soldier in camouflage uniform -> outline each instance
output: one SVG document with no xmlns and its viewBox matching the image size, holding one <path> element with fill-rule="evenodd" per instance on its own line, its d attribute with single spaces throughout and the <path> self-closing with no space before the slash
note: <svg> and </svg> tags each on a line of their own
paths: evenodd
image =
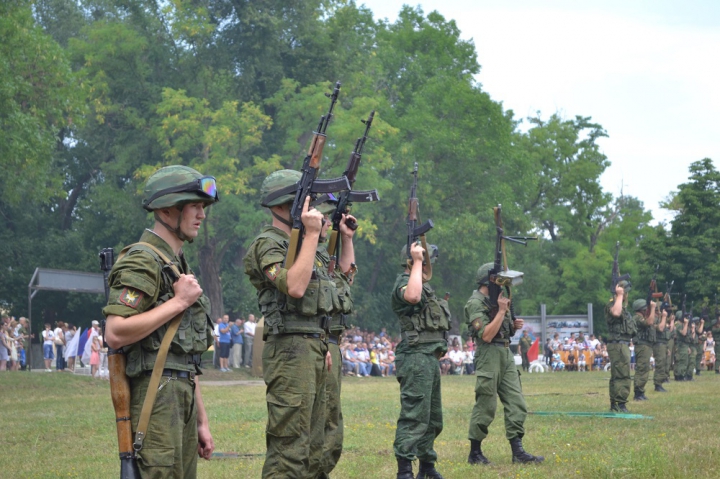
<svg viewBox="0 0 720 479">
<path fill-rule="evenodd" d="M 169 321 L 180 313 L 185 312 L 179 328 L 172 340 L 163 372 L 162 388 L 158 390 L 146 436 L 138 453 L 138 467 L 143 478 L 196 478 L 197 456 L 210 459 L 214 446 L 197 378 L 201 356 L 212 344 L 212 325 L 209 318 L 210 304 L 188 265 L 182 251 L 183 242 L 193 242 L 205 217 L 204 208 L 218 200 L 214 177 L 205 177 L 195 170 L 182 166 L 169 166 L 159 170 L 148 179 L 145 187 L 143 207 L 155 215 L 155 226 L 141 235 L 140 242 L 151 245 L 173 261 L 182 273 L 179 279 L 170 277 L 161 258 L 152 248 L 139 243 L 126 248 L 109 275 L 109 303 L 102 311 L 107 318 L 105 337 L 109 346 L 115 349 L 123 348 L 127 359 L 126 373 L 130 380 L 132 429 L 135 433 L 156 356 Z"/>
<path fill-rule="evenodd" d="M 655 335 L 656 303 L 651 300 L 650 307 L 650 311 L 647 311 L 647 301 L 642 299 L 638 299 L 633 302 L 634 318 L 637 328 L 637 336 L 635 339 L 635 352 L 636 364 L 634 382 L 634 400 L 640 401 L 649 399 L 644 394 L 646 384 L 648 380 L 651 367 L 650 361 L 653 351 L 652 346 L 655 341 Z"/>
<path fill-rule="evenodd" d="M 527 330 L 524 330 L 522 335 L 519 341 L 519 346 L 522 362 L 522 369 L 525 371 L 529 371 L 529 362 L 528 353 L 532 345 L 532 341 L 529 335 Z"/>
<path fill-rule="evenodd" d="M 343 304 L 343 312 L 333 316 L 328 327 L 328 347 L 332 360 L 333 366 L 327 376 L 326 387 L 326 415 L 324 449 L 319 478 L 327 478 L 339 461 L 342 452 L 343 438 L 343 418 L 341 406 L 342 360 L 339 344 L 342 334 L 348 327 L 348 317 L 352 312 L 353 303 L 350 287 L 354 278 L 354 273 L 356 269 L 352 239 L 355 231 L 346 226 L 346 221 L 350 219 L 355 220 L 354 216 L 346 215 L 340 223 L 340 235 L 342 239 L 341 262 L 334 272 L 334 279 Z M 317 253 L 326 268 L 330 262 L 330 257 L 326 247 L 327 231 L 331 225 L 330 218 L 335 210 L 336 202 L 331 199 L 326 202 L 315 207 L 324 215 L 325 222 L 322 230 Z"/>
<path fill-rule="evenodd" d="M 675 328 L 676 335 L 675 340 L 675 354 L 674 377 L 676 381 L 692 380 L 688 378 L 686 376 L 690 362 L 690 346 L 694 328 L 689 325 L 689 318 L 683 316 L 680 321 L 676 321 Z"/>
<path fill-rule="evenodd" d="M 690 323 L 689 331 L 686 337 L 687 341 L 688 341 L 689 351 L 688 363 L 685 375 L 685 381 L 692 381 L 694 374 L 696 371 L 698 357 L 702 350 L 700 343 L 701 341 L 700 336 L 702 332 L 704 321 L 698 317 L 693 317 Z"/>
<path fill-rule="evenodd" d="M 617 412 L 628 413 L 626 405 L 630 391 L 631 382 L 630 375 L 630 356 L 629 345 L 630 341 L 637 331 L 635 320 L 623 304 L 627 293 L 625 288 L 629 288 L 629 283 L 621 280 L 616 287 L 615 294 L 615 299 L 610 301 L 605 308 L 605 316 L 608 326 L 607 352 L 611 365 L 611 378 L 609 384 L 609 389 L 611 405 L 610 412 Z"/>
<path fill-rule="evenodd" d="M 328 372 L 331 368 L 331 357 L 328 351 L 328 328 L 334 318 L 353 306 L 338 290 L 335 281 L 329 274 L 322 255 L 318 253 L 318 244 L 322 228 L 323 214 L 309 206 L 309 197 L 303 207 L 302 217 L 305 233 L 300 250 L 292 267 L 286 270 L 284 263 L 290 241 L 291 226 L 290 211 L 295 194 L 291 190 L 301 177 L 299 171 L 281 170 L 268 175 L 261 186 L 262 206 L 268 207 L 274 219 L 272 226 L 266 226 L 250 246 L 244 261 L 245 272 L 258 292 L 258 305 L 264 317 L 263 375 L 267 388 L 268 423 L 266 429 L 267 452 L 262 474 L 263 478 L 314 478 L 320 476 L 324 445 L 326 410 L 326 384 Z M 341 271 L 346 271 L 349 267 L 341 257 L 339 264 Z M 352 252 L 347 241 L 345 251 Z"/>
<path fill-rule="evenodd" d="M 670 336 L 670 332 L 674 325 L 674 315 L 671 315 L 671 322 L 669 327 L 667 323 L 668 311 L 663 308 L 660 318 L 656 318 L 655 325 L 656 329 L 655 334 L 655 341 L 653 344 L 653 357 L 655 358 L 654 387 L 656 392 L 667 392 L 662 385 L 668 378 L 667 368 L 668 356 L 668 340 Z"/>
<path fill-rule="evenodd" d="M 668 360 L 666 366 L 667 379 L 664 381 L 669 383 L 669 379 L 671 372 L 674 372 L 676 357 L 676 346 L 677 338 L 676 326 L 677 322 L 682 321 L 679 317 L 679 313 L 671 313 L 671 327 L 669 327 L 667 332 L 668 342 Z"/>
<path fill-rule="evenodd" d="M 412 265 L 408 265 L 406 248 L 402 248 L 401 257 L 405 272 L 399 275 L 393 288 L 391 299 L 392 309 L 399 318 L 402 339 L 396 350 L 396 374 L 401 394 L 401 410 L 397 425 L 394 450 L 398 465 L 397 479 L 413 479 L 412 462 L 416 457 L 421 461 L 417 479 L 427 478 L 443 479 L 434 467 L 438 457 L 432 445 L 443 428 L 440 381 L 440 371 L 438 359 L 447 352 L 446 333 L 450 326 L 450 315 L 447 301 L 438 297 L 428 283 L 423 283 L 422 268 L 424 249 L 418 244 L 412 244 L 411 249 Z M 430 244 L 432 262 L 437 255 L 437 247 Z"/>
<path fill-rule="evenodd" d="M 695 356 L 695 360 L 693 366 L 696 375 L 700 376 L 700 370 L 702 359 L 703 359 L 704 349 L 703 347 L 706 336 L 704 333 L 704 328 L 705 318 L 701 317 L 697 323 L 696 321 L 696 335 L 695 342 L 691 346 Z"/>
<path fill-rule="evenodd" d="M 522 328 L 524 323 L 522 319 L 512 320 L 510 310 L 510 299 L 500 295 L 498 299 L 498 312 L 491 318 L 490 299 L 488 295 L 489 273 L 493 267 L 493 263 L 486 263 L 478 269 L 476 277 L 478 289 L 474 291 L 464 308 L 464 317 L 475 343 L 475 351 L 474 362 L 476 378 L 475 392 L 476 402 L 472 411 L 469 430 L 470 450 L 468 460 L 469 464 L 491 464 L 481 451 L 481 444 L 488 434 L 488 429 L 494 418 L 499 397 L 504 406 L 504 413 L 506 436 L 510 443 L 513 463 L 539 463 L 545 460 L 543 456 L 535 456 L 523 450 L 524 424 L 527 414 L 527 409 L 520 382 L 520 373 L 515 365 L 513 352 L 509 349 L 510 340 L 517 330 Z"/>
</svg>

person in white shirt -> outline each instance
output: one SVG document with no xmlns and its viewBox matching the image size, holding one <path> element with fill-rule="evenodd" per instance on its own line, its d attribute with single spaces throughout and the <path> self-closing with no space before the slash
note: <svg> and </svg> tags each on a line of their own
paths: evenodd
<svg viewBox="0 0 720 479">
<path fill-rule="evenodd" d="M 64 331 L 63 332 L 64 324 L 61 320 L 56 322 L 56 327 L 54 331 L 54 341 L 56 361 L 56 371 L 64 371 L 65 369 L 64 347 L 66 343 Z"/>
<path fill-rule="evenodd" d="M 45 368 L 45 372 L 51 372 L 51 363 L 54 358 L 53 346 L 54 342 L 55 334 L 51 328 L 51 326 L 49 323 L 45 323 L 45 329 L 42 333 L 43 341 L 43 348 Z"/>
<path fill-rule="evenodd" d="M 254 314 L 249 314 L 248 319 L 243 326 L 244 328 L 244 364 L 246 368 L 252 367 L 252 359 L 253 345 L 256 327 L 256 322 Z"/>
<path fill-rule="evenodd" d="M 455 374 L 460 374 L 462 369 L 465 358 L 465 354 L 461 351 L 457 342 L 449 353 L 449 355 Z"/>
</svg>

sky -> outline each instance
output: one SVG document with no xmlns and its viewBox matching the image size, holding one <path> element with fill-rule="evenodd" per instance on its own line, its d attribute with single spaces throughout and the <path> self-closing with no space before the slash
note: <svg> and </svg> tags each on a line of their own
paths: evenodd
<svg viewBox="0 0 720 479">
<path fill-rule="evenodd" d="M 689 178 L 688 167 L 692 162 L 709 157 L 720 170 L 720 1 L 712 0 L 468 0 L 421 0 L 402 2 L 383 0 L 356 0 L 373 11 L 375 17 L 395 21 L 403 3 L 421 7 L 426 14 L 435 10 L 446 18 L 455 20 L 463 38 L 474 40 L 481 69 L 476 79 L 493 99 L 514 112 L 517 119 L 535 115 L 538 111 L 545 120 L 555 112 L 570 120 L 577 115 L 589 116 L 606 130 L 609 136 L 598 142 L 612 164 L 601 177 L 602 188 L 616 196 L 621 193 L 639 198 L 653 214 L 655 223 L 670 220 L 672 213 L 659 207 L 660 202 Z"/>
</svg>

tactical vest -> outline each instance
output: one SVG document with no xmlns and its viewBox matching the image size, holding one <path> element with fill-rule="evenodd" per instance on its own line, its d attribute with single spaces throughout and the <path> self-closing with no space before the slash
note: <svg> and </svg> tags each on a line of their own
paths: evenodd
<svg viewBox="0 0 720 479">
<path fill-rule="evenodd" d="M 605 310 L 607 323 L 609 332 L 608 339 L 612 341 L 628 341 L 637 334 L 637 326 L 633 317 L 627 309 L 623 308 L 620 317 L 613 317 L 610 313 L 611 304 L 607 304 Z"/>
<path fill-rule="evenodd" d="M 213 343 L 213 326 L 209 316 L 210 310 L 209 300 L 205 295 L 201 295 L 196 302 L 185 311 L 177 332 L 171 343 L 166 361 L 165 368 L 199 373 L 200 357 Z M 137 342 L 123 347 L 127 360 L 126 371 L 127 377 L 138 377 L 142 372 L 152 370 L 155 363 L 155 359 L 168 326 L 169 322 L 164 324 L 144 338 Z M 161 281 L 157 300 L 151 309 L 159 306 L 174 297 L 173 281 L 162 259 L 151 249 L 143 245 L 130 245 L 127 251 L 127 255 L 142 251 L 151 255 L 157 263 L 161 273 Z"/>
<path fill-rule="evenodd" d="M 676 322 L 676 336 L 677 342 L 685 344 L 692 344 L 693 342 L 692 334 L 691 327 L 688 323 L 686 335 L 682 335 L 681 332 L 684 326 L 683 322 Z"/>
<path fill-rule="evenodd" d="M 656 334 L 656 342 L 667 343 L 672 337 L 673 332 L 670 328 L 668 323 L 666 323 L 666 327 L 665 327 L 664 331 L 657 331 Z"/>
<path fill-rule="evenodd" d="M 264 283 L 265 287 L 258 291 L 258 301 L 259 307 L 265 319 L 263 333 L 265 339 L 270 334 L 299 333 L 313 333 L 327 332 L 334 318 L 339 322 L 342 314 L 348 314 L 352 311 L 353 303 L 349 287 L 339 290 L 334 279 L 328 274 L 327 267 L 330 258 L 320 251 L 315 254 L 315 263 L 311 279 L 302 298 L 296 298 L 282 293 L 270 283 Z M 260 234 L 256 239 L 267 238 L 281 245 L 283 249 L 287 250 L 289 246 L 289 241 L 274 230 L 269 230 Z"/>
<path fill-rule="evenodd" d="M 644 316 L 640 315 L 633 316 L 637 326 L 637 334 L 638 344 L 651 344 L 655 343 L 656 335 L 655 333 L 656 331 L 655 325 L 650 326 L 644 325 L 640 325 L 637 321 L 639 320 L 644 322 L 646 319 Z"/>
<path fill-rule="evenodd" d="M 420 333 L 425 332 L 444 332 L 450 330 L 450 319 L 451 317 L 448 302 L 445 300 L 436 296 L 434 291 L 428 283 L 423 283 L 423 290 L 426 300 L 425 305 L 421 308 L 413 308 L 413 314 L 399 317 L 401 329 L 406 335 L 410 344 L 425 342 L 435 342 L 439 339 L 434 336 L 425 340 Z"/>
</svg>

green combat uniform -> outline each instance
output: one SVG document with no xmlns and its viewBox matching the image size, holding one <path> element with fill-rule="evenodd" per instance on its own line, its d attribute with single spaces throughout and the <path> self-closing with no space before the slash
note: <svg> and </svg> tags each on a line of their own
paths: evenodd
<svg viewBox="0 0 720 479">
<path fill-rule="evenodd" d="M 687 372 L 690 366 L 690 345 L 692 340 L 691 327 L 688 322 L 686 334 L 681 333 L 685 324 L 682 320 L 678 321 L 676 319 L 675 328 L 676 333 L 675 344 L 675 362 L 674 375 L 676 381 L 682 381 L 686 380 Z"/>
<path fill-rule="evenodd" d="M 197 407 L 195 403 L 195 374 L 202 374 L 199 367 L 201 356 L 213 343 L 209 299 L 202 294 L 195 303 L 186 310 L 168 351 L 164 372 L 153 408 L 146 436 L 138 453 L 138 466 L 142 478 L 195 478 L 198 454 Z M 169 275 L 162 259 L 149 247 L 137 244 L 130 247 L 124 256 L 117 261 L 111 271 L 108 281 L 110 287 L 109 300 L 102 313 L 106 316 L 113 315 L 129 317 L 149 311 L 174 297 L 173 280 Z M 168 327 L 167 323 L 139 341 L 123 347 L 126 358 L 126 373 L 130 380 L 132 430 L 135 434 L 159 346 Z M 183 274 L 193 274 L 182 253 L 176 255 L 168 243 L 150 230 L 145 230 L 139 241 L 151 244 L 169 258 Z M 190 179 L 201 176 L 197 171 L 184 167 L 171 166 L 162 169 L 149 178 L 146 193 L 154 177 L 166 175 L 177 180 L 190 171 Z M 197 195 L 186 193 L 175 194 L 180 198 L 167 195 L 163 198 L 178 207 L 184 201 L 199 201 Z M 161 208 L 170 206 L 162 202 L 158 205 L 150 202 L 150 207 Z"/>
<path fill-rule="evenodd" d="M 637 331 L 635 320 L 627 309 L 623 307 L 620 316 L 613 316 L 610 311 L 613 305 L 613 300 L 605 306 L 605 316 L 609 329 L 607 345 L 608 356 L 611 364 L 611 378 L 609 384 L 609 391 L 612 411 L 626 412 L 625 404 L 628 399 L 631 384 L 630 371 L 630 355 L 629 344 L 631 339 Z"/>
<path fill-rule="evenodd" d="M 327 376 L 326 387 L 326 417 L 323 455 L 319 478 L 327 478 L 336 466 L 342 453 L 344 430 L 341 402 L 342 360 L 339 344 L 342 334 L 348 326 L 347 321 L 348 315 L 352 313 L 353 302 L 350 287 L 350 277 L 336 269 L 334 275 L 335 283 L 343 305 L 343 312 L 333 316 L 328 327 L 328 347 L 332 360 L 332 369 Z M 319 247 L 317 255 L 326 267 L 331 261 L 325 245 Z M 317 208 L 325 214 L 332 214 L 322 210 L 322 204 Z"/>
<path fill-rule="evenodd" d="M 674 323 L 672 329 L 668 324 L 667 328 L 668 346 L 668 359 L 666 367 L 666 371 L 668 378 L 672 372 L 670 371 L 674 372 L 675 363 L 676 359 L 676 354 L 677 332 L 676 333 L 677 318 Z"/>
<path fill-rule="evenodd" d="M 692 325 L 688 325 L 688 332 L 687 337 L 689 349 L 688 365 L 686 371 L 685 380 L 692 380 L 695 372 L 697 359 L 700 352 L 700 342 L 699 335 L 697 332 L 697 328 L 700 322 L 697 322 L 697 318 L 693 318 L 696 326 L 695 331 L 692 330 Z"/>
<path fill-rule="evenodd" d="M 528 353 L 532 345 L 532 341 L 529 335 L 527 336 L 523 335 L 519 341 L 519 345 L 522 361 L 522 367 L 524 371 L 529 371 L 529 362 Z"/>
<path fill-rule="evenodd" d="M 405 301 L 404 294 L 410 278 L 409 273 L 402 273 L 398 277 L 393 288 L 390 305 L 399 319 L 402 339 L 396 349 L 396 374 L 400 387 L 401 412 L 398 420 L 394 445 L 395 456 L 400 460 L 414 461 L 416 457 L 423 463 L 434 464 L 437 460 L 437 455 L 434 449 L 434 441 L 443 429 L 439 359 L 447 350 L 446 334 L 450 326 L 450 315 L 448 306 L 446 301 L 436 296 L 434 291 L 427 283 L 423 284 L 421 299 L 416 305 Z"/>
<path fill-rule="evenodd" d="M 655 359 L 654 383 L 656 391 L 663 389 L 662 385 L 668 378 L 668 343 L 671 333 L 667 320 L 663 330 L 658 329 L 662 319 L 656 317 L 655 325 L 656 329 L 655 336 L 655 341 L 653 345 L 653 356 Z"/>
<path fill-rule="evenodd" d="M 245 272 L 258 292 L 258 304 L 265 320 L 263 332 L 265 343 L 262 356 L 268 415 L 266 431 L 266 456 L 262 474 L 262 478 L 314 478 L 319 475 L 323 455 L 326 412 L 326 390 L 327 372 L 325 357 L 328 351 L 326 330 L 332 319 L 342 312 L 345 298 L 341 298 L 334 281 L 329 275 L 322 257 L 316 253 L 313 274 L 303 297 L 294 298 L 288 294 L 287 271 L 283 266 L 290 242 L 289 234 L 273 226 L 266 226 L 249 247 L 244 262 Z M 270 193 L 293 184 L 300 178 L 300 173 L 292 170 L 281 170 L 268 176 L 262 186 L 263 193 Z M 292 202 L 294 194 L 287 194 L 269 202 L 265 199 L 262 206 L 270 207 Z"/>
<path fill-rule="evenodd" d="M 633 302 L 633 308 L 636 312 L 633 318 L 637 327 L 637 336 L 635 340 L 635 355 L 636 361 L 634 383 L 634 400 L 646 400 L 645 389 L 649 376 L 651 367 L 650 361 L 653 351 L 653 345 L 655 341 L 655 326 L 647 324 L 645 316 L 641 312 L 646 309 L 646 300 L 640 299 Z"/>
<path fill-rule="evenodd" d="M 488 434 L 490 425 L 494 419 L 497 407 L 497 397 L 503 403 L 506 437 L 510 442 L 513 453 L 513 462 L 530 463 L 540 463 L 545 459 L 541 456 L 534 456 L 524 451 L 521 441 L 525 433 L 524 425 L 527 415 L 527 407 L 522 391 L 519 372 L 515 364 L 514 356 L 509 347 L 510 341 L 516 332 L 510 309 L 507 310 L 497 333 L 490 343 L 481 338 L 486 327 L 493 321 L 495 314 L 491 312 L 490 298 L 477 288 L 472 294 L 464 307 L 464 318 L 475 344 L 474 364 L 476 377 L 475 392 L 475 402 L 471 415 L 468 435 L 471 445 L 468 462 L 472 464 L 487 464 L 491 462 L 482 454 L 481 444 Z M 477 273 L 477 282 L 480 287 L 489 284 L 489 273 L 494 266 L 490 263 L 480 267 Z"/>
</svg>

